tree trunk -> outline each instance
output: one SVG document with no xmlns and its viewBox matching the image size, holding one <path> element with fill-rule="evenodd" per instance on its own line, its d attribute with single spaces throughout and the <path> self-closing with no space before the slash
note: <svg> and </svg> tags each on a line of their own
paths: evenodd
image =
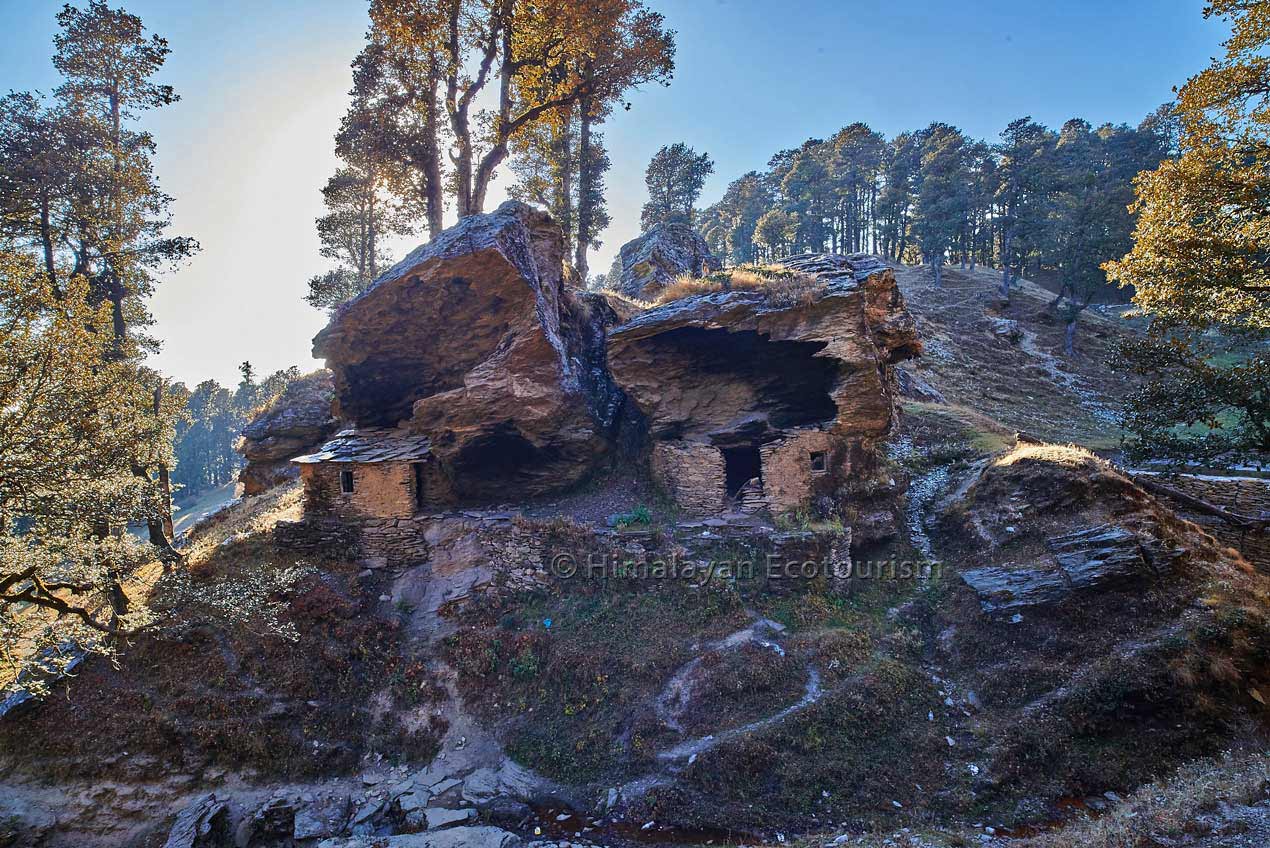
<svg viewBox="0 0 1270 848">
<path fill-rule="evenodd" d="M 1070 357 L 1074 357 L 1074 338 L 1077 325 L 1078 313 L 1073 312 L 1069 318 L 1065 328 L 1064 341 L 1064 351 L 1066 356 Z"/>
<path fill-rule="evenodd" d="M 592 240 L 593 186 L 594 175 L 591 160 L 591 130 L 592 126 L 591 105 L 591 97 L 587 95 L 582 98 L 580 104 L 580 121 L 578 155 L 579 174 L 577 221 L 577 239 L 575 253 L 575 267 L 585 286 L 588 273 L 588 262 L 587 253 Z"/>
<path fill-rule="evenodd" d="M 1000 293 L 1002 300 L 1009 302 L 1011 284 L 1009 256 L 1013 239 L 1013 232 L 1007 229 L 1003 232 L 1002 243 L 1002 277 Z"/>
<path fill-rule="evenodd" d="M 557 184 L 559 215 L 559 222 L 564 238 L 565 254 L 566 258 L 575 247 L 575 241 L 573 179 L 575 164 L 573 156 L 572 121 L 572 106 L 565 107 L 557 152 Z"/>
<path fill-rule="evenodd" d="M 428 111 L 428 119 L 425 124 L 423 149 L 421 154 L 424 177 L 424 203 L 430 237 L 435 238 L 443 229 L 444 198 L 439 145 L 437 139 L 437 119 L 439 115 L 438 90 L 440 79 L 439 61 L 433 56 L 429 66 L 426 90 L 426 107 Z"/>
<path fill-rule="evenodd" d="M 55 294 L 58 292 L 58 288 L 50 221 L 49 202 L 47 192 L 43 192 L 41 196 L 40 213 L 40 233 L 46 272 L 49 282 Z"/>
</svg>

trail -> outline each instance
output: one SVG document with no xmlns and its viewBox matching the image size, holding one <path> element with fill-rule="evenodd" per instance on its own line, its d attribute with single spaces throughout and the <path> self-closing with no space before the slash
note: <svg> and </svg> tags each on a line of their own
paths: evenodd
<svg viewBox="0 0 1270 848">
<path fill-rule="evenodd" d="M 719 745 L 748 734 L 766 729 L 779 723 L 819 701 L 826 692 L 821 685 L 821 678 L 817 668 L 809 667 L 807 680 L 803 697 L 797 702 L 772 715 L 726 731 L 686 741 L 658 754 L 658 759 L 669 762 L 690 759 Z"/>
<path fill-rule="evenodd" d="M 1037 343 L 1037 334 L 1032 330 L 1020 327 L 1022 335 L 1019 346 L 1024 352 L 1037 359 L 1050 377 L 1058 384 L 1075 396 L 1086 409 L 1097 418 L 1111 423 L 1117 420 L 1115 413 L 1107 407 L 1077 374 L 1062 367 L 1061 361 L 1053 354 L 1041 348 Z"/>
</svg>

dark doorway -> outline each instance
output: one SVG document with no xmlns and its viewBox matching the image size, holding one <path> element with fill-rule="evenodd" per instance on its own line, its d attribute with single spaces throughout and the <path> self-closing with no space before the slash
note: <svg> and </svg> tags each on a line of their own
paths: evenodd
<svg viewBox="0 0 1270 848">
<path fill-rule="evenodd" d="M 761 478 L 761 460 L 760 453 L 757 447 L 721 448 L 725 463 L 726 489 L 728 497 L 736 497 L 744 484 L 753 478 Z"/>
<path fill-rule="evenodd" d="M 425 472 L 423 463 L 413 463 L 413 471 L 415 491 L 415 507 L 417 513 L 423 511 L 426 505 L 426 483 Z"/>
</svg>

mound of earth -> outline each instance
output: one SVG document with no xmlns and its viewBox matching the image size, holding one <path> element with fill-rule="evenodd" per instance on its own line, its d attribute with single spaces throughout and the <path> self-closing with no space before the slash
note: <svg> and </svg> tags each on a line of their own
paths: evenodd
<svg viewBox="0 0 1270 848">
<path fill-rule="evenodd" d="M 153 603 L 173 619 L 125 652 L 119 668 L 93 661 L 38 709 L 0 723 L 1 788 L 25 834 L 43 832 L 49 846 L 159 842 L 170 833 L 236 830 L 242 844 L 420 844 L 436 839 L 534 840 L 534 827 L 559 840 L 621 846 L 635 833 L 648 842 L 761 840 L 838 825 L 851 832 L 988 821 L 1002 833 L 1059 818 L 1070 798 L 1105 805 L 1179 764 L 1263 736 L 1270 638 L 1267 580 L 1093 454 L 1071 447 L 1023 445 L 988 459 L 970 459 L 952 480 L 931 540 L 942 562 L 929 569 L 904 545 L 858 557 L 847 583 L 808 582 L 779 592 L 742 571 L 716 580 L 611 578 L 468 586 L 461 570 L 360 568 L 352 552 L 301 553 L 284 544 L 280 521 L 298 512 L 294 486 L 245 502 L 194 536 L 191 574 L 160 578 Z M 627 549 L 658 544 L 659 530 L 634 528 L 609 537 Z M 553 532 L 587 550 L 593 530 L 548 520 Z M 457 536 L 447 550 L 457 566 L 476 538 Z M 730 532 L 713 558 L 744 556 Z"/>
<path fill-rule="evenodd" d="M 941 287 L 935 287 L 928 267 L 896 266 L 896 276 L 924 345 L 924 356 L 905 365 L 900 381 L 911 401 L 939 403 L 993 419 L 1010 432 L 1024 431 L 1054 442 L 1073 442 L 1097 450 L 1118 448 L 1121 432 L 1116 421 L 1116 404 L 1133 388 L 1133 377 L 1109 365 L 1117 361 L 1117 345 L 1134 331 L 1114 308 L 1086 310 L 1080 317 L 1075 342 L 1075 357 L 1063 353 L 1064 323 L 1052 305 L 1054 294 L 1031 282 L 1019 279 L 1007 305 L 999 300 L 999 270 L 946 268 Z"/>
</svg>

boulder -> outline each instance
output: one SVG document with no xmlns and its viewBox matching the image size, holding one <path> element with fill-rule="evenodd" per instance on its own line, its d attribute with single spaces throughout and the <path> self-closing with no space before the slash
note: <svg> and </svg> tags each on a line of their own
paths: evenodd
<svg viewBox="0 0 1270 848">
<path fill-rule="evenodd" d="M 318 371 L 293 380 L 281 394 L 262 410 L 244 427 L 237 449 L 248 462 L 238 476 L 246 495 L 255 495 L 297 476 L 298 470 L 289 460 L 307 452 L 324 441 L 335 429 L 337 423 L 332 414 L 333 386 L 330 371 Z"/>
<path fill-rule="evenodd" d="M 1022 330 L 1016 320 L 999 317 L 990 317 L 988 327 L 993 336 L 1012 345 L 1017 345 L 1022 339 L 1024 335 Z"/>
<path fill-rule="evenodd" d="M 293 836 L 297 812 L 297 805 L 295 799 L 279 796 L 271 799 L 238 825 L 235 845 L 246 846 L 260 844 L 274 844 Z"/>
<path fill-rule="evenodd" d="M 350 805 L 349 797 L 342 795 L 318 798 L 301 806 L 295 813 L 293 835 L 295 840 L 316 839 L 335 835 L 341 832 L 348 818 Z"/>
<path fill-rule="evenodd" d="M 818 426 L 863 439 L 885 437 L 895 421 L 897 391 L 891 365 L 920 353 L 921 345 L 891 269 L 869 256 L 848 257 L 818 254 L 791 258 L 782 263 L 805 287 L 795 298 L 764 289 L 721 291 L 687 297 L 644 311 L 608 331 L 608 362 L 614 378 L 648 420 L 653 437 L 715 443 L 762 442 L 792 428 Z"/>
<path fill-rule="evenodd" d="M 604 323 L 610 318 L 599 299 L 583 297 L 565 283 L 563 233 L 547 214 L 511 200 L 493 212 L 463 219 L 380 276 L 365 292 L 339 308 L 314 341 L 314 355 L 325 359 L 334 379 L 336 414 L 362 427 L 399 425 L 430 438 L 432 453 L 460 499 L 509 498 L 563 490 L 587 475 L 608 449 L 621 400 L 604 367 Z"/>
<path fill-rule="evenodd" d="M 1063 574 L 1057 569 L 1046 570 L 1026 568 L 990 567 L 967 570 L 961 573 L 961 579 L 977 593 L 984 612 L 990 613 L 1031 606 L 1056 604 L 1070 594 L 1070 587 Z"/>
<path fill-rule="evenodd" d="M 1048 544 L 1065 576 L 1073 589 L 1095 588 L 1131 581 L 1146 574 L 1149 570 L 1138 537 L 1124 528 L 1105 524 L 1050 539 Z"/>
<path fill-rule="evenodd" d="M 227 802 L 219 799 L 213 794 L 207 794 L 193 801 L 178 814 L 163 848 L 220 848 L 233 843 L 229 833 L 229 807 Z"/>
<path fill-rule="evenodd" d="M 629 297 L 645 300 L 652 300 L 677 277 L 684 273 L 697 278 L 721 268 L 721 263 L 712 253 L 704 240 L 690 225 L 682 223 L 658 223 L 637 238 L 623 245 L 620 250 L 621 274 L 616 281 L 610 280 L 609 287 Z"/>
<path fill-rule="evenodd" d="M 471 821 L 477 816 L 477 810 L 470 808 L 453 809 L 445 808 L 427 808 L 424 813 L 428 830 L 436 830 L 451 827 Z"/>
</svg>

